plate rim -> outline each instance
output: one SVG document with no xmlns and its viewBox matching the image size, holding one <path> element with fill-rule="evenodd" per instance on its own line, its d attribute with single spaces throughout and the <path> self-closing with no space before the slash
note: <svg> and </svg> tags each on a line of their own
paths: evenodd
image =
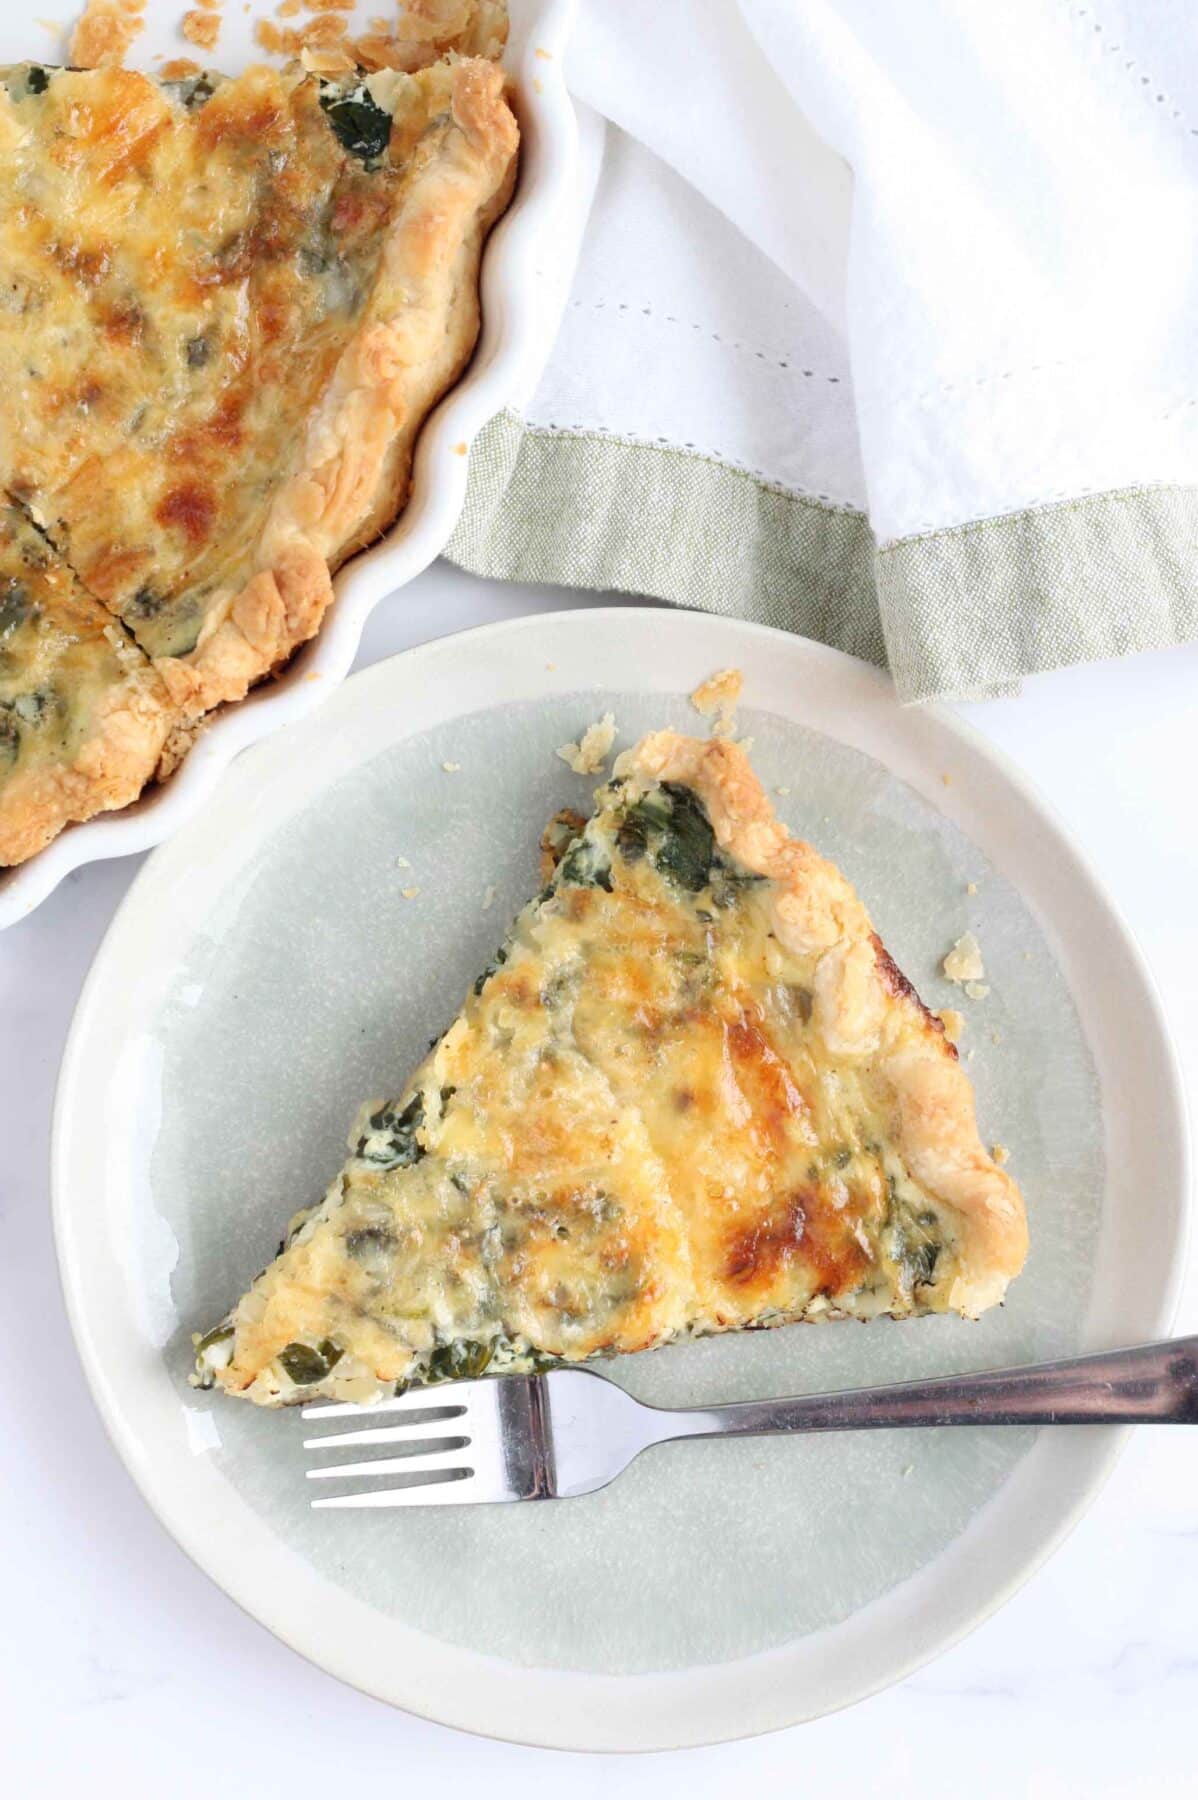
<svg viewBox="0 0 1198 1800">
<path fill-rule="evenodd" d="M 309 1661 L 375 1698 L 448 1726 L 521 1744 L 563 1749 L 636 1751 L 700 1746 L 782 1729 L 865 1699 L 939 1656 L 1005 1603 L 1060 1545 L 1102 1489 L 1126 1440 L 1127 1428 L 1100 1428 L 1088 1434 L 1086 1466 L 1068 1499 L 985 1597 L 873 1673 L 823 1702 L 808 1706 L 796 1691 L 778 1714 L 744 1724 L 671 1725 L 663 1737 L 652 1717 L 622 1704 L 616 1728 L 592 1717 L 581 1736 L 577 1722 L 562 1726 L 563 1683 L 605 1688 L 605 1710 L 619 1690 L 668 1688 L 683 1677 L 693 1687 L 729 1671 L 798 1660 L 803 1651 L 887 1612 L 913 1584 L 925 1583 L 967 1550 L 1001 1495 L 1023 1480 L 1030 1463 L 1042 1468 L 1033 1448 L 959 1536 L 914 1575 L 843 1621 L 785 1645 L 731 1662 L 626 1678 L 570 1671 L 528 1669 L 434 1639 L 390 1619 L 390 1627 L 446 1649 L 476 1672 L 505 1670 L 537 1688 L 558 1688 L 558 1710 L 509 1731 L 494 1716 L 480 1721 L 470 1693 L 447 1702 L 397 1693 L 395 1680 L 375 1679 L 348 1654 L 334 1653 L 279 1617 L 280 1606 L 246 1594 L 186 1517 L 188 1506 L 164 1497 L 144 1447 L 128 1421 L 92 1340 L 85 1278 L 69 1203 L 75 1087 L 81 1077 L 93 1012 L 129 922 L 177 857 L 183 857 L 198 820 L 143 867 L 110 924 L 84 983 L 68 1033 L 54 1106 L 51 1154 L 54 1232 L 64 1301 L 90 1390 L 109 1436 L 147 1504 L 191 1560 L 242 1608 Z M 1141 1337 L 1166 1333 L 1180 1296 L 1190 1219 L 1192 1164 L 1188 1115 L 1180 1069 L 1157 984 L 1133 935 L 1068 828 L 1011 757 L 948 708 L 927 707 L 917 714 L 981 760 L 1059 841 L 1137 976 L 1167 1076 L 1164 1106 L 1176 1133 L 1177 1191 L 1163 1274 Z M 838 651 L 765 625 L 703 613 L 624 606 L 523 615 L 417 645 L 357 673 L 347 691 L 386 684 L 439 659 L 469 657 L 498 637 L 608 630 L 693 633 L 713 639 L 767 639 L 801 662 L 824 662 L 895 705 L 885 674 Z M 265 743 L 238 766 L 248 780 L 273 755 Z M 337 700 L 297 729 L 333 729 Z M 642 664 L 629 660 L 630 675 L 642 675 Z M 443 718 L 458 716 L 451 698 Z M 307 1565 L 312 1580 L 332 1587 Z"/>
</svg>

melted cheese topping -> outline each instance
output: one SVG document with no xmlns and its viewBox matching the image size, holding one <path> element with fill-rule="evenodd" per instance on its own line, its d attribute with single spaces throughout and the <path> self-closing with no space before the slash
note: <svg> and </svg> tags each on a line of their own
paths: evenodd
<svg viewBox="0 0 1198 1800">
<path fill-rule="evenodd" d="M 840 1315 L 908 1314 L 947 1309 L 956 1265 L 957 1215 L 916 1180 L 895 1147 L 895 1100 L 866 1057 L 841 1053 L 820 1028 L 815 955 L 788 949 L 775 933 L 774 885 L 721 855 L 705 810 L 690 788 L 628 776 L 600 789 L 598 813 L 561 858 L 548 891 L 521 914 L 497 960 L 397 1103 L 367 1108 L 351 1140 L 352 1156 L 319 1208 L 297 1220 L 289 1244 L 222 1326 L 200 1342 L 199 1378 L 268 1405 L 320 1393 L 367 1399 L 387 1385 L 632 1351 L 686 1335 Z"/>
<path fill-rule="evenodd" d="M 185 656 L 247 575 L 272 494 L 292 471 L 304 444 L 304 428 L 368 302 L 402 169 L 388 151 L 385 113 L 379 156 L 367 162 L 340 142 L 315 81 L 258 67 L 233 81 L 160 84 L 135 71 L 14 71 L 0 87 L 0 225 L 6 249 L 0 320 L 0 475 L 7 490 L 31 506 L 90 592 L 118 615 L 152 656 Z M 397 77 L 405 153 L 445 108 L 448 64 L 414 77 Z M 367 96 L 369 128 L 381 114 Z"/>
</svg>

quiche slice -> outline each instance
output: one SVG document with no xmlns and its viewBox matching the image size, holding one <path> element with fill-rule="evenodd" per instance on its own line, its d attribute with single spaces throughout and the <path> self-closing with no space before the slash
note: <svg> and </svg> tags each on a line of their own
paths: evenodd
<svg viewBox="0 0 1198 1800">
<path fill-rule="evenodd" d="M 574 1362 L 704 1334 L 816 1319 L 955 1312 L 971 1317 L 999 1301 L 1023 1262 L 1028 1238 L 1020 1191 L 978 1142 L 971 1087 L 948 1040 L 882 946 L 849 882 L 807 844 L 788 837 L 738 745 L 659 732 L 621 759 L 590 820 L 561 856 L 547 888 L 519 916 L 494 962 L 397 1099 L 367 1104 L 353 1129 L 350 1158 L 319 1205 L 294 1217 L 281 1252 L 223 1322 L 197 1341 L 197 1381 L 269 1406 L 321 1396 L 367 1401 L 397 1387 Z"/>
<path fill-rule="evenodd" d="M 237 699 L 315 633 L 332 598 L 331 571 L 389 525 L 406 499 L 416 430 L 469 358 L 479 328 L 478 267 L 482 241 L 512 192 L 518 130 L 494 61 L 449 55 L 415 71 L 321 77 L 296 66 L 168 82 L 126 69 L 0 69 L 0 495 L 25 510 L 87 593 L 150 660 L 177 714 L 164 773 L 212 708 Z M 128 766 L 132 792 L 151 771 Z M 48 821 L 29 820 L 31 843 Z"/>
<path fill-rule="evenodd" d="M 163 680 L 116 620 L 81 589 L 73 574 L 17 508 L 0 506 L 0 863 L 17 863 L 37 851 L 68 821 L 129 803 L 154 772 L 176 716 Z"/>
</svg>

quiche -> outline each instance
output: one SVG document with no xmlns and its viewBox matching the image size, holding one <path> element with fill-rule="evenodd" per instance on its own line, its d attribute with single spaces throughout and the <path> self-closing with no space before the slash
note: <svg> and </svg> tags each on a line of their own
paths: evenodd
<svg viewBox="0 0 1198 1800">
<path fill-rule="evenodd" d="M 999 1301 L 1023 1262 L 1028 1240 L 1021 1193 L 978 1141 L 971 1087 L 945 1034 L 888 955 L 847 879 L 778 822 L 742 748 L 726 739 L 694 740 L 663 730 L 618 760 L 590 819 L 562 850 L 545 890 L 525 908 L 457 1016 L 396 1098 L 367 1104 L 352 1130 L 349 1159 L 320 1203 L 294 1216 L 280 1253 L 223 1321 L 198 1340 L 195 1381 L 270 1407 L 320 1396 L 367 1402 L 395 1389 L 473 1374 L 535 1371 L 706 1334 L 804 1321 L 952 1312 L 971 1317 Z"/>
<path fill-rule="evenodd" d="M 112 616 L 84 591 L 71 572 L 17 508 L 0 506 L 0 862 L 17 863 L 40 848 L 52 833 L 50 821 L 85 817 L 102 806 L 119 807 L 134 799 L 159 762 L 175 712 L 164 684 L 151 662 Z"/>
<path fill-rule="evenodd" d="M 332 599 L 331 571 L 388 526 L 406 499 L 416 430 L 471 355 L 479 324 L 478 265 L 483 238 L 511 194 L 518 135 L 499 66 L 487 59 L 447 55 L 420 69 L 320 77 L 299 66 L 165 81 L 119 67 L 80 71 L 25 65 L 0 71 L 0 496 L 36 530 L 61 584 L 115 626 L 122 651 L 135 649 L 163 731 L 156 756 L 122 727 L 124 701 L 102 694 L 102 657 L 87 658 L 79 730 L 37 748 L 39 778 L 26 780 L 26 736 L 0 773 L 0 861 L 18 861 L 70 820 L 124 802 L 155 772 L 168 773 L 212 709 L 238 699 L 316 632 Z M 82 661 L 60 658 L 57 688 L 65 693 Z M 131 663 L 107 664 L 125 694 Z"/>
</svg>

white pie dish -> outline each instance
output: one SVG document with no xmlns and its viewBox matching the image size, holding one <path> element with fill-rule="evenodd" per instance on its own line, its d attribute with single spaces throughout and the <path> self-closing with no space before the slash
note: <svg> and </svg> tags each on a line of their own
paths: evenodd
<svg viewBox="0 0 1198 1800">
<path fill-rule="evenodd" d="M 505 61 L 513 73 L 521 136 L 520 178 L 513 203 L 487 242 L 481 273 L 483 324 L 478 347 L 464 375 L 430 416 L 418 440 L 410 499 L 402 515 L 379 543 L 351 560 L 334 580 L 336 599 L 317 638 L 300 650 L 285 671 L 215 717 L 175 775 L 129 807 L 68 828 L 35 857 L 11 870 L 0 870 L 0 930 L 27 916 L 70 871 L 86 863 L 140 852 L 166 840 L 204 803 L 225 768 L 241 750 L 318 706 L 351 668 L 366 620 L 376 605 L 419 573 L 441 552 L 453 531 L 465 498 L 471 446 L 482 425 L 521 395 L 547 346 L 538 300 L 537 255 L 570 199 L 576 135 L 573 107 L 564 82 L 563 61 L 574 0 L 510 0 L 512 30 Z M 138 40 L 129 60 L 149 67 L 153 49 L 175 57 L 189 47 L 171 37 L 178 10 L 151 1 L 148 36 Z M 13 16 L 0 23 L 0 62 L 48 56 L 46 41 L 30 42 L 29 20 Z M 212 62 L 234 71 L 254 56 L 247 19 L 229 17 Z"/>
<path fill-rule="evenodd" d="M 334 1539 L 304 1508 L 300 1422 L 189 1392 L 183 1381 L 187 1340 L 271 1251 L 297 1183 L 321 1187 L 358 1099 L 382 1088 L 448 1015 L 534 877 L 532 846 L 548 808 L 586 795 L 551 750 L 610 704 L 626 736 L 649 722 L 687 720 L 686 690 L 720 665 L 744 668 L 756 759 L 782 810 L 859 880 L 882 934 L 931 1005 L 966 1004 L 983 1127 L 1008 1143 L 1031 1209 L 1032 1258 L 1005 1308 L 974 1327 L 944 1319 L 893 1328 L 816 1327 L 659 1352 L 616 1370 L 649 1399 L 726 1398 L 1014 1361 L 1163 1335 L 1173 1312 L 1184 1244 L 1190 1156 L 1180 1084 L 1155 994 L 1133 944 L 1054 817 L 998 756 L 947 712 L 900 710 L 885 677 L 832 651 L 744 623 L 682 613 L 615 610 L 516 621 L 419 648 L 359 676 L 318 715 L 237 763 L 212 804 L 146 866 L 101 949 L 79 1006 L 64 1062 L 54 1128 L 55 1217 L 66 1297 L 89 1381 L 113 1439 L 153 1509 L 196 1561 L 258 1619 L 330 1672 L 395 1704 L 487 1734 L 577 1749 L 643 1749 L 708 1742 L 792 1724 L 863 1696 L 925 1662 L 1001 1603 L 1054 1547 L 1099 1488 L 1123 1438 L 1112 1430 L 1004 1438 L 952 1432 L 789 1444 L 639 1465 L 602 1497 L 557 1508 L 453 1509 L 460 1518 L 362 1530 L 360 1514 Z M 994 987 L 971 1007 L 935 979 L 936 958 L 966 923 L 978 926 Z M 828 1534 L 843 1514 L 847 1547 Z"/>
</svg>

